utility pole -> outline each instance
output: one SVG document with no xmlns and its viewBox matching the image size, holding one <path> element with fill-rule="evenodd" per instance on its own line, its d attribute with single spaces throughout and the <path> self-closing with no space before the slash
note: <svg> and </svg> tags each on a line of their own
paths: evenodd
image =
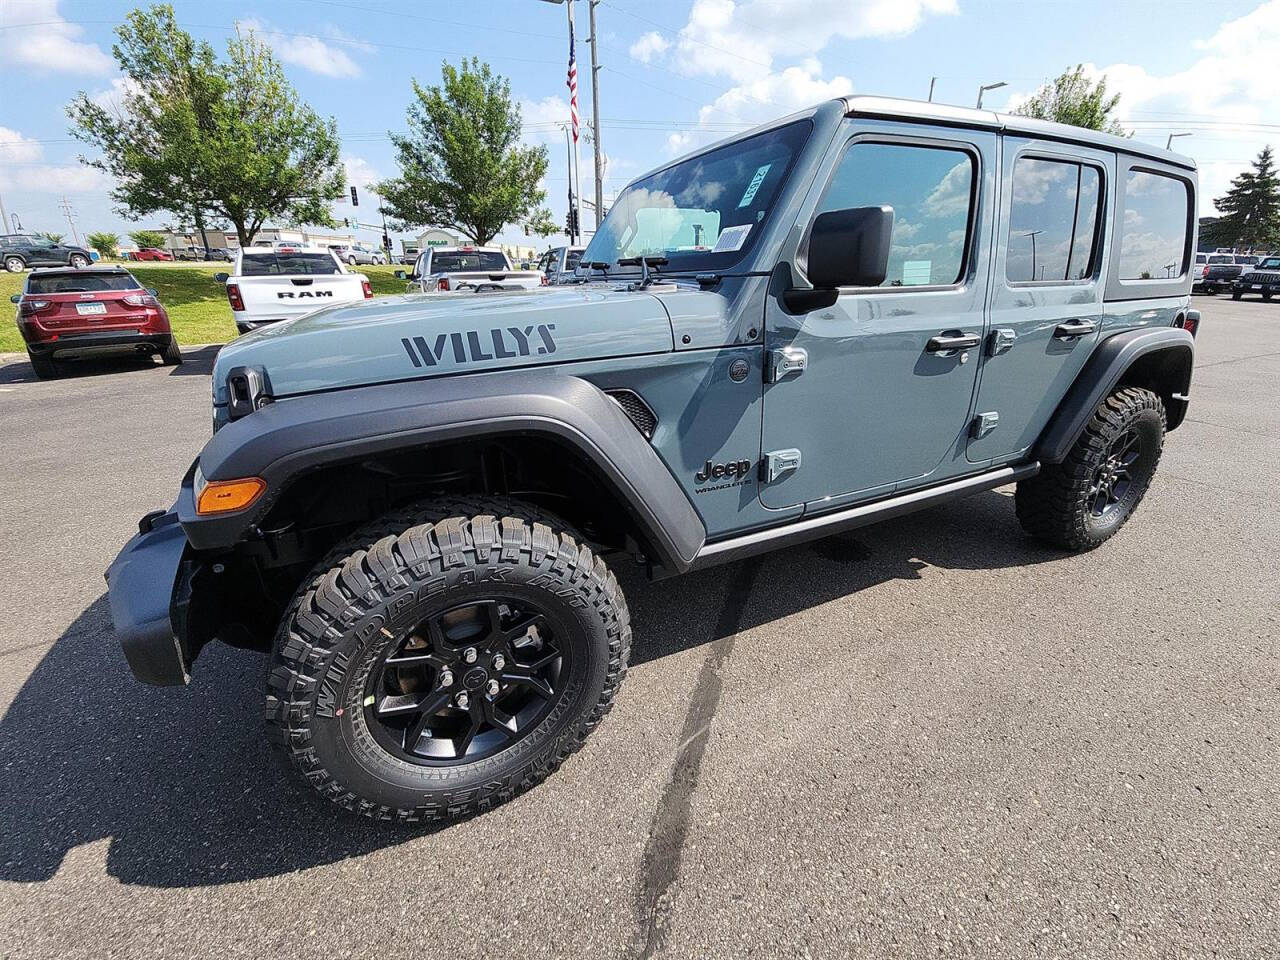
<svg viewBox="0 0 1280 960">
<path fill-rule="evenodd" d="M 928 98 L 928 102 L 932 102 L 933 100 L 934 91 L 937 78 L 936 76 L 932 76 L 930 82 Z"/>
<path fill-rule="evenodd" d="M 60 206 L 73 233 L 73 237 L 77 246 L 82 246 L 75 225 L 73 217 L 74 212 L 65 195 L 61 197 Z"/>
<path fill-rule="evenodd" d="M 589 10 L 592 80 L 594 160 L 595 228 L 599 229 L 603 215 L 603 177 L 604 157 L 601 144 L 601 128 L 599 102 L 599 75 L 600 67 L 597 60 L 597 43 L 596 8 L 602 0 L 589 0 Z"/>
</svg>

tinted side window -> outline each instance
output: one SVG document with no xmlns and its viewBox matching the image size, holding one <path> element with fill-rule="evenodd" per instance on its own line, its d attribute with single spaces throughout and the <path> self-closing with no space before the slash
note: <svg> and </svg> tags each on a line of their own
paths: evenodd
<svg viewBox="0 0 1280 960">
<path fill-rule="evenodd" d="M 888 271 L 883 286 L 948 285 L 958 282 L 962 273 L 974 192 L 975 164 L 970 154 L 960 149 L 885 143 L 856 142 L 849 148 L 835 173 L 818 212 L 860 207 L 888 205 L 895 211 Z"/>
<path fill-rule="evenodd" d="M 1014 166 L 1010 223 L 1006 259 L 1006 277 L 1011 282 L 1048 282 L 1085 279 L 1091 275 L 1099 209 L 1100 179 L 1098 170 L 1092 166 L 1061 161 L 1019 157 Z"/>
<path fill-rule="evenodd" d="M 1123 280 L 1176 278 L 1184 272 L 1188 217 L 1189 190 L 1183 181 L 1168 176 L 1133 169 L 1127 173 L 1118 277 Z"/>
</svg>

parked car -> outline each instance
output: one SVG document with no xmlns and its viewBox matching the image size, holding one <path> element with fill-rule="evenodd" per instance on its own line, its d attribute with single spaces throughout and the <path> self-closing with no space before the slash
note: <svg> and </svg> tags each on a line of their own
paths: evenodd
<svg viewBox="0 0 1280 960">
<path fill-rule="evenodd" d="M 225 284 L 226 294 L 239 332 L 243 334 L 263 326 L 302 316 L 321 307 L 369 299 L 373 296 L 370 281 L 362 274 L 349 273 L 331 250 L 291 250 L 253 247 L 239 252 L 233 274 L 216 273 L 214 280 Z"/>
<path fill-rule="evenodd" d="M 386 260 L 385 254 L 381 251 L 359 243 L 349 244 L 337 244 L 329 245 L 329 249 L 335 252 L 338 258 L 349 265 L 364 264 L 384 264 Z"/>
<path fill-rule="evenodd" d="M 1280 256 L 1261 257 L 1253 270 L 1237 279 L 1232 286 L 1232 300 L 1240 300 L 1247 294 L 1251 293 L 1260 295 L 1262 300 L 1271 301 L 1280 291 Z"/>
<path fill-rule="evenodd" d="M 1230 289 L 1235 281 L 1242 275 L 1244 267 L 1236 262 L 1235 254 L 1197 253 L 1195 259 L 1192 291 L 1212 294 Z"/>
<path fill-rule="evenodd" d="M 582 257 L 585 247 L 577 246 L 552 247 L 543 257 L 539 264 L 539 269 L 543 271 L 549 285 L 558 285 L 577 281 L 575 270 Z"/>
<path fill-rule="evenodd" d="M 174 255 L 168 251 L 157 248 L 139 248 L 133 255 L 133 260 L 138 261 L 146 261 L 169 262 L 176 260 Z"/>
<path fill-rule="evenodd" d="M 56 243 L 43 236 L 23 234 L 11 234 L 0 237 L 0 262 L 8 272 L 20 272 L 29 268 L 59 266 L 85 267 L 91 264 L 93 258 L 90 251 L 83 247 Z"/>
<path fill-rule="evenodd" d="M 521 271 L 514 268 L 504 251 L 495 247 L 480 247 L 467 245 L 455 247 L 430 247 L 420 254 L 411 273 L 396 271 L 397 278 L 407 280 L 409 292 L 486 292 L 537 288 L 546 284 L 546 276 L 534 271 Z"/>
<path fill-rule="evenodd" d="M 271 737 L 305 781 L 336 805 L 381 821 L 450 821 L 488 810 L 549 777 L 605 719 L 625 676 L 632 639 L 627 599 L 611 567 L 638 564 L 655 579 L 707 568 L 1015 483 L 1009 509 L 1030 535 L 1059 551 L 1091 551 L 1120 531 L 1145 498 L 1166 440 L 1187 415 L 1198 313 L 1189 306 L 1198 176 L 1193 161 L 1144 142 L 1018 116 L 874 96 L 833 100 L 670 162 L 624 188 L 586 250 L 591 278 L 579 285 L 475 297 L 405 297 L 323 311 L 223 347 L 212 366 L 214 434 L 184 477 L 174 507 L 147 515 L 108 572 L 111 615 L 134 676 L 151 684 L 187 684 L 202 647 L 216 638 L 267 652 L 262 712 Z M 1074 604 L 1101 602 L 1109 575 L 1078 561 L 1062 568 Z M 934 599 L 943 618 L 991 598 L 941 587 Z M 1195 551 L 1187 538 L 1154 549 Z M 810 656 L 799 636 L 791 656 Z M 969 515 L 985 523 L 990 503 Z"/>
<path fill-rule="evenodd" d="M 181 350 L 171 330 L 169 318 L 152 289 L 145 289 L 127 269 L 115 265 L 78 268 L 36 269 L 27 276 L 23 292 L 10 298 L 17 306 L 17 322 L 36 376 L 45 379 L 59 374 L 62 360 L 108 354 L 158 354 L 166 365 L 182 364 Z"/>
</svg>

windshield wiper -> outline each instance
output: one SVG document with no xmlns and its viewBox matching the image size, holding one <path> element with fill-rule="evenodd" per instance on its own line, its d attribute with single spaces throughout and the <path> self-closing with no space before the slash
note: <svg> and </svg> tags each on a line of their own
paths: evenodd
<svg viewBox="0 0 1280 960">
<path fill-rule="evenodd" d="M 668 264 L 668 258 L 660 256 L 639 256 L 618 259 L 618 266 L 640 266 L 642 274 L 641 281 L 637 289 L 642 289 L 655 282 L 655 278 L 651 276 L 650 271 L 656 272 L 662 267 Z"/>
</svg>

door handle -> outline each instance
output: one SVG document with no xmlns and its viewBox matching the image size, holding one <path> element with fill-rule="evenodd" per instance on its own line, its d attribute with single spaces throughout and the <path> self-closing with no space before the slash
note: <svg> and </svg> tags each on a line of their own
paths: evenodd
<svg viewBox="0 0 1280 960">
<path fill-rule="evenodd" d="M 1097 328 L 1097 324 L 1093 321 L 1081 320 L 1073 320 L 1061 324 L 1056 327 L 1053 335 L 1055 339 L 1066 340 L 1088 335 L 1094 332 Z"/>
<path fill-rule="evenodd" d="M 926 352 L 949 356 L 956 352 L 970 349 L 979 346 L 982 337 L 974 333 L 957 333 L 946 331 L 929 339 L 926 345 Z"/>
</svg>

